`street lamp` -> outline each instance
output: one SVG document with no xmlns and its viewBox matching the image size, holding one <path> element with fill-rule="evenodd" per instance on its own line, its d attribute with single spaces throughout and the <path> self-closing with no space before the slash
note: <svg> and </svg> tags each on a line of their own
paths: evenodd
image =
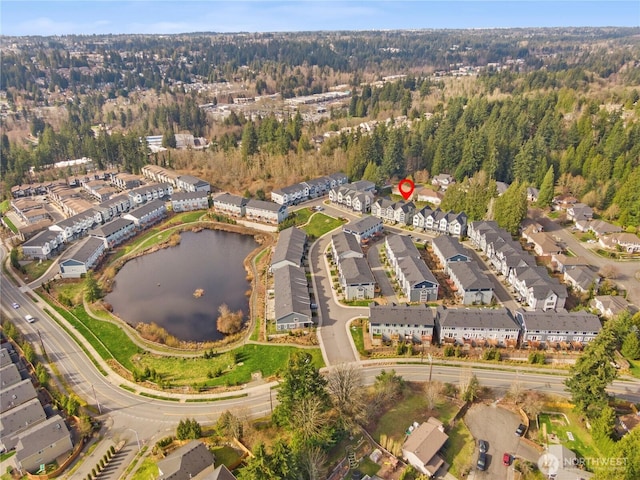
<svg viewBox="0 0 640 480">
<path fill-rule="evenodd" d="M 141 447 L 139 437 L 137 431 L 131 428 L 126 429 L 134 432 L 136 436 L 137 444 L 139 452 L 141 451 Z"/>
</svg>

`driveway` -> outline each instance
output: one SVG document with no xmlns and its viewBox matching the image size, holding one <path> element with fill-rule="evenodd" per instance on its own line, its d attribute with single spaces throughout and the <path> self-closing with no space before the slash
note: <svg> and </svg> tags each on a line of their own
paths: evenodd
<svg viewBox="0 0 640 480">
<path fill-rule="evenodd" d="M 386 299 L 387 303 L 399 303 L 390 279 L 387 275 L 384 266 L 381 264 L 379 255 L 382 248 L 384 248 L 384 241 L 377 241 L 371 245 L 367 253 L 367 259 L 375 279 L 380 289 L 381 295 Z"/>
<path fill-rule="evenodd" d="M 514 467 L 507 468 L 502 463 L 502 455 L 507 452 L 514 456 L 519 457 L 533 462 L 537 462 L 539 455 L 538 451 L 514 433 L 521 421 L 520 415 L 499 406 L 479 404 L 471 407 L 464 418 L 466 424 L 475 439 L 485 439 L 489 445 L 487 454 L 488 462 L 487 470 L 483 472 L 475 470 L 478 453 L 477 446 L 474 453 L 473 462 L 475 479 L 507 480 L 508 470 Z"/>
</svg>

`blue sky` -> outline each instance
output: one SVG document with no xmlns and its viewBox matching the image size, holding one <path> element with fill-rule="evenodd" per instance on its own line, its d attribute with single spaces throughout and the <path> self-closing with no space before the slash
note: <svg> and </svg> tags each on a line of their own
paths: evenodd
<svg viewBox="0 0 640 480">
<path fill-rule="evenodd" d="M 469 1 L 457 0 L 443 1 L 421 0 L 408 1 L 344 0 L 322 1 L 300 0 L 296 1 L 174 0 L 112 0 L 56 1 L 0 0 L 0 34 L 10 35 L 121 34 L 167 34 L 191 32 L 240 32 L 395 29 L 448 28 L 536 27 L 559 26 L 640 26 L 640 0 L 606 1 L 569 0 L 565 1 L 487 1 L 483 0 Z"/>
</svg>

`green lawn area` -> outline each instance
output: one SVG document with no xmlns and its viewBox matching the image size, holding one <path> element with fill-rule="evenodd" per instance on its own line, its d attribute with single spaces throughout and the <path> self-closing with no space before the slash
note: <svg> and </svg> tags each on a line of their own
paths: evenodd
<svg viewBox="0 0 640 480">
<path fill-rule="evenodd" d="M 578 419 L 572 411 L 568 409 L 554 409 L 560 412 L 567 414 L 570 423 L 568 426 L 564 416 L 559 415 L 539 414 L 540 430 L 542 431 L 544 425 L 546 425 L 547 434 L 552 433 L 558 436 L 561 443 L 568 448 L 576 453 L 577 457 L 588 458 L 595 458 L 600 456 L 593 442 L 590 434 L 578 423 Z M 570 441 L 566 432 L 570 432 L 573 436 L 574 440 Z"/>
<path fill-rule="evenodd" d="M 4 214 L 4 213 L 10 209 L 10 200 L 8 199 L 1 202 L 0 203 L 0 213 Z"/>
<path fill-rule="evenodd" d="M 154 480 L 158 478 L 159 472 L 156 460 L 151 459 L 146 457 L 140 466 L 131 478 L 134 480 Z"/>
<path fill-rule="evenodd" d="M 16 452 L 16 450 L 11 450 L 11 451 L 0 454 L 0 461 L 4 461 L 13 456 Z"/>
<path fill-rule="evenodd" d="M 629 360 L 630 367 L 630 371 L 633 376 L 637 378 L 640 378 L 640 361 L 635 361 L 627 359 L 628 362 Z"/>
<path fill-rule="evenodd" d="M 311 237 L 318 238 L 328 232 L 337 228 L 345 222 L 336 218 L 330 217 L 322 213 L 316 213 L 310 221 L 308 225 L 304 226 L 303 229 Z"/>
<path fill-rule="evenodd" d="M 196 211 L 179 213 L 163 224 L 165 226 L 169 226 L 181 223 L 189 223 L 198 221 L 206 212 L 203 210 Z"/>
<path fill-rule="evenodd" d="M 450 466 L 449 471 L 455 478 L 462 478 L 462 474 L 467 472 L 469 467 L 473 466 L 473 456 L 475 445 L 475 440 L 462 420 L 458 420 L 453 429 L 448 432 L 449 438 L 445 446 L 445 460 Z"/>
<path fill-rule="evenodd" d="M 382 466 L 372 461 L 366 456 L 360 463 L 359 469 L 363 474 L 371 476 L 375 475 L 381 468 Z"/>
<path fill-rule="evenodd" d="M 33 261 L 25 265 L 24 266 L 28 277 L 33 280 L 37 279 L 45 273 L 49 267 L 53 264 L 54 260 L 50 259 L 51 260 L 39 261 Z"/>
<path fill-rule="evenodd" d="M 241 454 L 233 448 L 229 446 L 216 446 L 211 449 L 215 456 L 215 463 L 216 467 L 222 464 L 226 466 L 231 470 L 237 467 L 242 458 Z"/>
<path fill-rule="evenodd" d="M 7 216 L 4 216 L 3 218 L 4 222 L 7 226 L 10 229 L 15 233 L 19 232 L 18 231 L 18 229 L 16 227 Z"/>
<path fill-rule="evenodd" d="M 368 307 L 371 302 L 376 303 L 374 300 L 370 299 L 366 300 L 358 300 L 346 301 L 340 302 L 346 305 L 351 306 L 364 307 Z"/>
<path fill-rule="evenodd" d="M 364 348 L 363 331 L 363 327 L 359 326 L 352 325 L 350 328 L 350 332 L 355 344 L 356 348 L 361 356 L 367 357 L 367 353 Z"/>
<path fill-rule="evenodd" d="M 309 219 L 314 212 L 311 209 L 307 207 L 308 208 L 303 208 L 294 212 L 295 218 L 295 225 L 297 226 L 305 224 Z"/>
</svg>

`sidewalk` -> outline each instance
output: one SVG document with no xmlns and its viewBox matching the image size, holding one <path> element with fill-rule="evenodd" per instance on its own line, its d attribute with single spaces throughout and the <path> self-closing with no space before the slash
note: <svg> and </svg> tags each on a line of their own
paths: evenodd
<svg viewBox="0 0 640 480">
<path fill-rule="evenodd" d="M 103 428 L 100 433 L 101 437 L 90 440 L 89 445 L 85 446 L 83 451 L 78 458 L 75 463 L 79 465 L 77 469 L 67 469 L 67 472 L 73 471 L 70 473 L 66 473 L 62 478 L 86 479 L 90 473 L 92 475 L 92 468 L 98 470 L 96 467 L 112 445 L 115 449 L 115 444 L 110 437 L 104 438 L 101 436 L 110 432 Z M 115 461 L 120 454 L 120 451 L 113 456 L 111 461 Z M 85 452 L 93 447 L 93 443 L 95 446 L 88 456 Z M 98 477 L 102 478 L 102 474 Z"/>
</svg>

